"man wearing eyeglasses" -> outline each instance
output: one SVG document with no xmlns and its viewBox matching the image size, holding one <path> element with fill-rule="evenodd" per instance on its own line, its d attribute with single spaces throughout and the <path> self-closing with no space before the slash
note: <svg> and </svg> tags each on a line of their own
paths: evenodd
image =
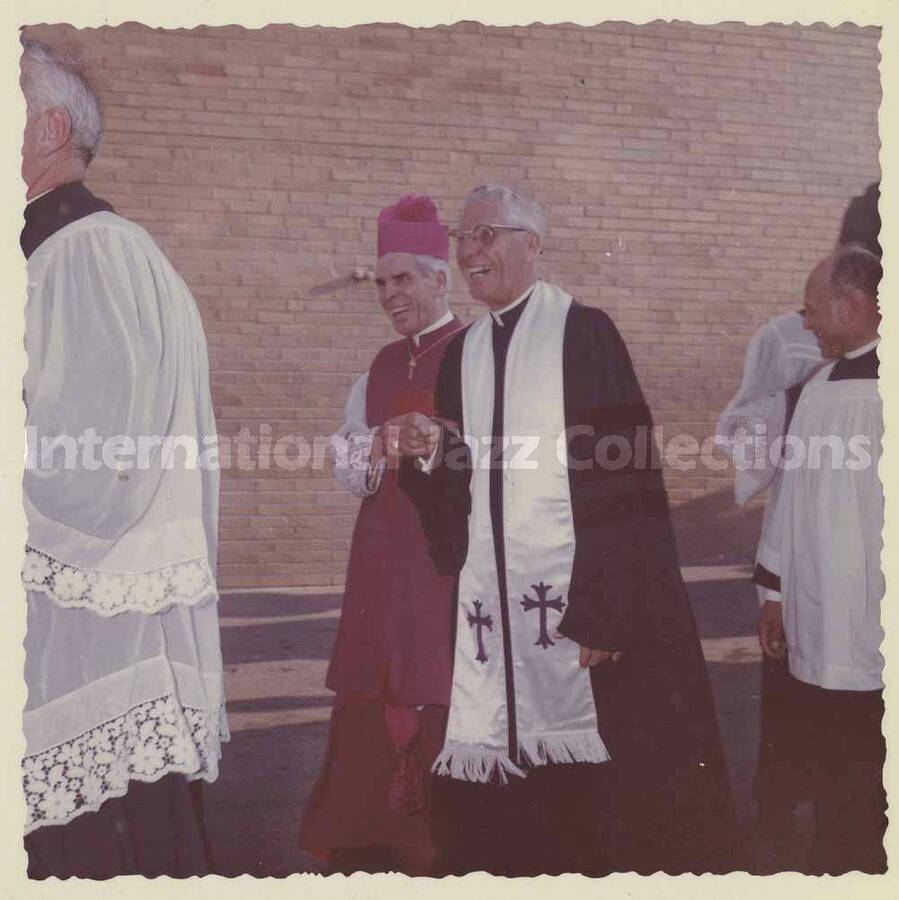
<svg viewBox="0 0 899 900">
<path fill-rule="evenodd" d="M 403 469 L 439 567 L 459 574 L 453 683 L 446 739 L 436 762 L 435 806 L 447 872 L 487 871 L 505 876 L 624 870 L 708 871 L 733 867 L 724 847 L 732 813 L 719 737 L 701 650 L 679 570 L 661 474 L 651 463 L 650 416 L 624 345 L 609 317 L 535 276 L 546 225 L 540 205 L 509 187 L 485 185 L 468 194 L 456 236 L 457 260 L 471 295 L 490 311 L 449 345 L 437 381 L 435 416 L 406 415 L 394 453 L 419 458 L 418 466 Z"/>
</svg>

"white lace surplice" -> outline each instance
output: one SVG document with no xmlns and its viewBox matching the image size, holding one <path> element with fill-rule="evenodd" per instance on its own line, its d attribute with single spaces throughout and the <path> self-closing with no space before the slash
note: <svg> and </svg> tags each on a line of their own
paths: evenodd
<svg viewBox="0 0 899 900">
<path fill-rule="evenodd" d="M 27 746 L 24 783 L 28 814 L 26 832 L 47 824 L 63 824 L 83 812 L 96 810 L 106 798 L 125 795 L 129 780 L 154 781 L 171 771 L 212 781 L 217 777 L 221 740 L 227 738 L 216 603 L 212 599 L 199 606 L 175 605 L 159 615 L 127 612 L 106 619 L 87 609 L 63 609 L 43 594 L 29 590 L 25 672 L 28 694 L 24 723 Z"/>
<path fill-rule="evenodd" d="M 26 832 L 43 825 L 61 824 L 126 792 L 129 779 L 155 781 L 170 771 L 215 780 L 222 739 L 227 739 L 214 572 L 218 506 L 218 472 L 204 333 L 190 291 L 142 228 L 106 211 L 69 224 L 44 242 L 30 257 L 26 327 L 28 362 L 25 385 L 31 455 L 23 482 L 30 534 L 23 571 L 28 603 L 25 790 L 28 807 Z M 145 454 L 96 450 L 91 464 L 79 448 L 73 463 L 62 450 L 41 459 L 41 437 L 64 435 L 82 439 L 91 429 L 101 439 L 146 440 Z M 174 438 L 174 463 L 152 440 Z M 201 455 L 199 464 L 191 464 L 191 442 Z"/>
<path fill-rule="evenodd" d="M 203 453 L 196 462 L 211 460 L 216 432 L 209 391 L 206 343 L 199 314 L 189 290 L 144 229 L 112 213 L 100 212 L 74 222 L 47 239 L 29 258 L 26 339 L 28 366 L 24 381 L 30 456 L 24 480 L 30 546 L 57 561 L 81 570 L 123 573 L 145 572 L 188 561 L 214 566 L 218 487 L 218 468 L 192 464 L 189 445 Z M 67 455 L 62 447 L 51 453 L 46 446 L 57 435 L 83 443 Z M 81 448 L 95 436 L 108 444 L 88 457 Z M 116 450 L 119 437 L 138 449 L 129 453 Z M 168 457 L 162 446 L 167 439 L 172 449 Z"/>
</svg>

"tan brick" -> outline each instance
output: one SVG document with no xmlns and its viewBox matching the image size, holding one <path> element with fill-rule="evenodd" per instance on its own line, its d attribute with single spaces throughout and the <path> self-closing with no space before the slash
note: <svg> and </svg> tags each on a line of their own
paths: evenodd
<svg viewBox="0 0 899 900">
<path fill-rule="evenodd" d="M 769 317 L 796 306 L 807 271 L 833 245 L 845 203 L 878 176 L 879 28 L 667 23 L 495 28 L 466 22 L 429 30 L 388 24 L 339 29 L 205 27 L 188 32 L 157 31 L 135 23 L 100 30 L 40 25 L 35 36 L 84 55 L 106 105 L 107 133 L 88 185 L 153 234 L 193 290 L 207 329 L 214 400 L 223 436 L 270 424 L 272 435 L 327 435 L 340 423 L 348 386 L 392 336 L 370 282 L 311 299 L 308 289 L 373 261 L 378 209 L 410 191 L 432 193 L 448 221 L 455 221 L 465 189 L 485 179 L 516 183 L 546 205 L 550 225 L 541 271 L 586 301 L 610 309 L 626 338 L 658 423 L 702 435 L 738 384 L 744 347 L 754 329 Z M 358 500 L 341 493 L 325 469 L 228 471 L 222 481 L 220 579 L 224 587 L 341 584 Z M 665 471 L 675 506 L 730 487 L 732 473 L 684 472 Z M 466 295 L 457 275 L 451 302 L 466 320 L 482 312 Z"/>
</svg>

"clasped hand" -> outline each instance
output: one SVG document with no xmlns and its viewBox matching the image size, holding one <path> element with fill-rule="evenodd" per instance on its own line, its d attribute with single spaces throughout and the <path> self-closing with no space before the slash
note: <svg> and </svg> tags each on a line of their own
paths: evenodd
<svg viewBox="0 0 899 900">
<path fill-rule="evenodd" d="M 387 456 L 389 462 L 394 463 L 402 456 L 425 458 L 430 456 L 440 441 L 441 433 L 441 424 L 421 413 L 411 412 L 391 419 L 382 424 L 375 437 L 372 449 L 372 466 L 377 465 L 383 455 Z M 586 668 L 608 661 L 619 662 L 622 652 L 589 648 L 582 645 L 579 649 L 579 667 Z"/>
<path fill-rule="evenodd" d="M 382 457 L 386 456 L 390 464 L 395 465 L 402 456 L 421 457 L 425 458 L 429 457 L 440 440 L 441 428 L 440 424 L 421 413 L 411 412 L 393 418 L 383 423 L 375 434 L 371 452 L 371 463 L 373 467 L 378 465 Z"/>
</svg>

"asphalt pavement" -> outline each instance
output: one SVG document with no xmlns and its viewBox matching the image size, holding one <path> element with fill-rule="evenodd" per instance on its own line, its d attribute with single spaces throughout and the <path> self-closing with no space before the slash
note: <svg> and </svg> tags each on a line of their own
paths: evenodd
<svg viewBox="0 0 899 900">
<path fill-rule="evenodd" d="M 320 872 L 321 864 L 298 848 L 299 815 L 323 759 L 333 695 L 324 687 L 324 677 L 340 614 L 340 595 L 273 591 L 224 594 L 221 601 L 222 645 L 232 740 L 224 748 L 219 780 L 206 789 L 207 819 L 217 866 L 224 875 L 286 876 L 295 872 Z M 755 834 L 751 787 L 759 748 L 760 656 L 755 631 L 757 604 L 747 565 L 712 565 L 685 567 L 684 571 L 711 679 L 736 807 L 747 849 L 748 869 L 760 874 L 800 869 L 808 827 L 808 811 L 798 811 L 796 839 L 787 845 L 762 842 Z"/>
</svg>

